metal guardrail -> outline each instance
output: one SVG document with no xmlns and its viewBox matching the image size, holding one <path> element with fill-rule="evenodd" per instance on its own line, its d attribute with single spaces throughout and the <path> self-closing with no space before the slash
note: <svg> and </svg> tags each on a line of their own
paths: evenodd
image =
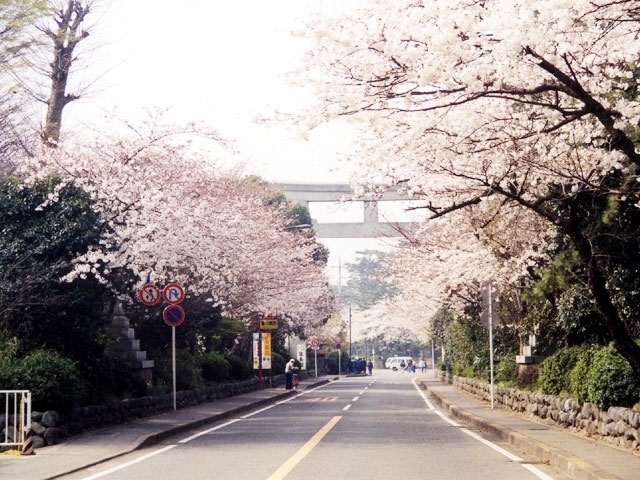
<svg viewBox="0 0 640 480">
<path fill-rule="evenodd" d="M 4 431 L 0 437 L 0 446 L 22 446 L 25 440 L 28 431 L 31 427 L 31 393 L 27 390 L 0 390 L 0 406 L 4 415 L 0 416 L 1 421 L 0 426 L 0 432 Z"/>
</svg>

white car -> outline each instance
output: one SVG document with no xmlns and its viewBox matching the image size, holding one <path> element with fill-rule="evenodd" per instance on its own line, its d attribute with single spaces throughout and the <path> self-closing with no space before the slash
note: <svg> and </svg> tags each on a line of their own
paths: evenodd
<svg viewBox="0 0 640 480">
<path fill-rule="evenodd" d="M 412 357 L 399 357 L 395 356 L 397 357 L 391 357 L 386 360 L 385 364 L 385 368 L 394 370 L 395 371 L 402 368 L 401 365 L 402 361 L 404 361 L 405 366 L 408 364 L 409 360 L 412 360 Z"/>
</svg>

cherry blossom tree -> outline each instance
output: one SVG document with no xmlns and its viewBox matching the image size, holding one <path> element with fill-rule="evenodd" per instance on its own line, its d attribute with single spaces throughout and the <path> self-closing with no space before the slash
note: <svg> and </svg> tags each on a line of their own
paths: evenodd
<svg viewBox="0 0 640 480">
<path fill-rule="evenodd" d="M 26 162 L 26 169 L 33 178 L 55 175 L 84 189 L 94 200 L 94 208 L 103 222 L 103 235 L 100 245 L 75 258 L 75 269 L 66 279 L 91 275 L 113 286 L 113 272 L 124 269 L 133 273 L 143 283 L 148 275 L 160 284 L 175 280 L 185 285 L 190 293 L 210 298 L 212 305 L 221 306 L 224 315 L 250 322 L 258 316 L 271 312 L 283 315 L 290 324 L 301 328 L 319 323 L 332 312 L 332 297 L 320 264 L 312 260 L 316 245 L 314 238 L 288 230 L 284 211 L 267 204 L 260 189 L 237 174 L 222 171 L 185 142 L 185 136 L 194 133 L 190 127 L 180 130 L 155 123 L 150 130 L 99 136 L 90 144 L 66 142 L 54 150 L 43 146 L 40 154 Z M 54 192 L 39 208 L 45 209 L 56 200 Z"/>
<path fill-rule="evenodd" d="M 640 46 L 638 1 L 568 0 L 533 1 L 375 1 L 352 11 L 349 18 L 321 18 L 309 30 L 316 40 L 305 76 L 314 79 L 324 104 L 306 117 L 311 125 L 338 116 L 349 116 L 367 128 L 361 144 L 362 184 L 378 181 L 402 186 L 407 193 L 425 198 L 423 206 L 432 219 L 446 219 L 466 231 L 458 211 L 473 211 L 474 218 L 484 218 L 484 224 L 471 224 L 477 230 L 496 229 L 496 225 L 518 225 L 512 220 L 532 214 L 545 223 L 532 243 L 544 247 L 546 233 L 551 227 L 569 238 L 581 261 L 595 301 L 618 350 L 640 371 L 640 347 L 633 342 L 607 287 L 607 270 L 597 247 L 599 236 L 621 234 L 611 223 L 595 222 L 576 205 L 587 195 L 608 199 L 614 205 L 639 205 L 637 174 L 640 160 L 636 142 L 640 110 L 637 98 L 637 53 Z M 448 240 L 457 243 L 467 235 L 453 235 Z M 526 248 L 520 258 L 527 262 Z M 616 252 L 605 252 L 613 260 Z"/>
</svg>

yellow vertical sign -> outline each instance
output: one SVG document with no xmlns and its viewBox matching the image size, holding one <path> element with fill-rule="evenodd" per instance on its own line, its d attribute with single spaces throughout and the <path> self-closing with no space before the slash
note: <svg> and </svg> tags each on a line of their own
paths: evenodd
<svg viewBox="0 0 640 480">
<path fill-rule="evenodd" d="M 272 350 L 271 345 L 271 333 L 267 332 L 262 332 L 262 356 L 263 354 L 262 363 L 262 367 L 267 369 L 271 369 L 271 354 Z"/>
<path fill-rule="evenodd" d="M 271 333 L 267 332 L 263 332 L 263 340 L 262 338 L 263 344 L 263 350 L 264 356 L 271 356 Z"/>
</svg>

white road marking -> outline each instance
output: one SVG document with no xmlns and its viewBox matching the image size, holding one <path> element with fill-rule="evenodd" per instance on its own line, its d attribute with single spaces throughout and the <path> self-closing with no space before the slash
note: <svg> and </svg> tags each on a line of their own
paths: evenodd
<svg viewBox="0 0 640 480">
<path fill-rule="evenodd" d="M 368 390 L 369 386 L 366 386 L 364 389 L 364 390 Z"/>
<path fill-rule="evenodd" d="M 358 401 L 359 400 L 359 396 L 355 396 L 352 400 L 352 402 Z"/>
<path fill-rule="evenodd" d="M 361 390 L 359 393 L 359 395 L 363 395 L 365 392 L 365 390 Z"/>
<path fill-rule="evenodd" d="M 465 428 L 460 428 L 461 431 L 491 448 L 500 453 L 511 460 L 515 462 L 523 462 L 523 459 L 511 453 L 499 446 L 483 438 L 477 434 Z M 542 480 L 554 480 L 553 478 L 540 470 L 536 467 L 532 465 L 528 464 L 521 464 L 522 467 L 528 470 L 537 477 Z"/>
<path fill-rule="evenodd" d="M 343 411 L 345 411 L 349 410 L 349 409 L 351 406 L 351 404 L 346 405 L 343 409 Z"/>
<path fill-rule="evenodd" d="M 275 403 L 275 405 L 279 405 L 290 401 L 300 397 L 314 391 L 324 387 L 331 384 L 334 381 L 330 381 L 330 382 L 319 386 L 312 389 L 302 391 L 296 395 Z"/>
<path fill-rule="evenodd" d="M 229 425 L 237 422 L 242 419 L 234 419 L 223 424 L 217 426 L 197 433 L 191 436 L 187 437 L 183 439 L 178 442 L 179 444 L 183 444 L 188 442 L 194 439 L 212 432 L 225 427 Z"/>
<path fill-rule="evenodd" d="M 158 450 L 142 456 L 136 459 L 120 465 L 111 468 L 96 474 L 84 478 L 83 480 L 92 480 L 103 477 L 110 474 L 133 465 L 141 462 L 149 458 L 172 449 L 178 445 L 170 445 Z"/>
<path fill-rule="evenodd" d="M 184 444 L 194 439 L 225 427 L 232 424 L 240 421 L 279 405 L 326 386 L 333 382 L 329 383 L 307 390 L 287 399 L 268 406 L 239 418 L 234 419 L 212 428 L 194 434 L 179 441 L 178 444 Z M 137 458 L 136 459 L 84 478 L 83 480 L 92 480 L 100 478 L 143 461 L 149 458 L 177 447 L 179 445 L 173 444 Z M 343 410 L 348 410 L 349 405 Z"/>
<path fill-rule="evenodd" d="M 416 377 L 412 379 L 412 382 L 419 393 L 429 408 L 431 410 L 435 410 L 434 406 L 429 400 L 426 396 L 424 392 L 416 383 L 416 379 L 420 377 Z"/>
<path fill-rule="evenodd" d="M 440 417 L 445 421 L 451 425 L 455 427 L 461 427 L 461 425 L 448 417 L 443 413 L 439 411 L 434 409 L 433 411 Z"/>
<path fill-rule="evenodd" d="M 461 431 L 496 451 L 514 462 L 522 462 L 522 459 L 490 441 L 485 439 L 476 433 L 464 428 L 458 423 L 451 419 L 441 412 L 435 409 L 433 405 L 428 399 L 421 388 L 416 383 L 416 376 L 412 381 L 412 382 L 419 393 L 428 406 L 430 411 L 432 411 L 449 424 L 455 427 L 461 427 L 460 430 Z M 529 464 L 521 464 L 521 466 L 529 471 L 541 480 L 554 480 L 553 478 L 534 466 Z"/>
<path fill-rule="evenodd" d="M 240 417 L 242 419 L 250 418 L 252 416 L 265 411 L 274 407 L 275 407 L 275 403 L 274 405 L 270 405 L 266 407 Z"/>
</svg>

